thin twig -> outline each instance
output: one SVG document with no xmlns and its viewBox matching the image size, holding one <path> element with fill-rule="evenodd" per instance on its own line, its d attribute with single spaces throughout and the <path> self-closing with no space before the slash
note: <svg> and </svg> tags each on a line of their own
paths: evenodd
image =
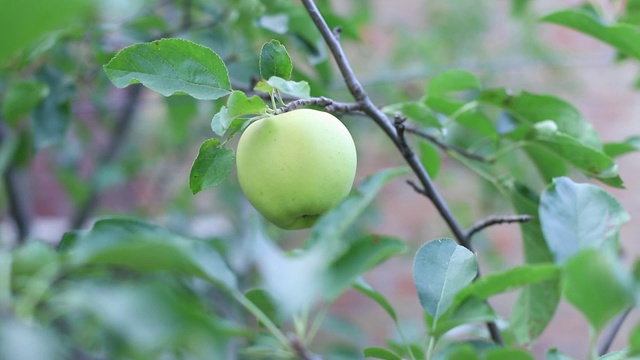
<svg viewBox="0 0 640 360">
<path fill-rule="evenodd" d="M 634 307 L 629 307 L 619 316 L 611 326 L 607 333 L 604 337 L 598 349 L 599 356 L 606 354 L 611 346 L 617 334 L 620 330 L 624 322 Z"/>
<path fill-rule="evenodd" d="M 366 114 L 384 131 L 397 147 L 419 180 L 422 192 L 434 205 L 453 233 L 458 243 L 472 251 L 471 244 L 463 228 L 455 217 L 442 197 L 437 190 L 433 181 L 428 174 L 421 162 L 407 143 L 403 133 L 399 134 L 396 128 L 382 111 L 375 106 L 356 77 L 352 69 L 336 34 L 327 24 L 313 0 L 301 0 L 311 18 L 323 37 L 340 71 L 349 91 L 359 105 L 362 111 Z M 503 345 L 502 337 L 495 322 L 486 322 L 493 341 L 497 344 Z"/>
<path fill-rule="evenodd" d="M 71 228 L 76 229 L 82 227 L 87 220 L 94 212 L 100 201 L 100 190 L 97 179 L 99 169 L 110 164 L 115 158 L 119 150 L 125 142 L 132 123 L 133 118 L 140 101 L 140 97 L 142 93 L 142 85 L 136 84 L 127 88 L 127 100 L 122 113 L 118 119 L 107 146 L 99 158 L 93 178 L 89 196 L 86 199 L 76 210 L 72 217 Z"/>
<path fill-rule="evenodd" d="M 31 213 L 29 207 L 29 200 L 27 194 L 24 188 L 20 186 L 21 182 L 19 178 L 20 174 L 16 170 L 15 166 L 10 162 L 4 170 L 3 177 L 4 185 L 7 196 L 8 210 L 16 226 L 17 236 L 16 240 L 18 244 L 24 243 L 30 234 L 31 226 Z M 0 114 L 0 143 L 5 142 L 8 136 L 4 121 Z"/>
<path fill-rule="evenodd" d="M 528 222 L 534 218 L 530 215 L 525 214 L 523 215 L 517 215 L 495 216 L 491 216 L 478 222 L 471 227 L 467 232 L 467 237 L 470 239 L 478 232 L 490 226 L 499 224 L 514 223 L 519 223 Z"/>
<path fill-rule="evenodd" d="M 445 143 L 436 137 L 422 130 L 409 126 L 405 126 L 407 132 L 409 132 L 419 136 L 431 142 L 438 147 L 444 151 L 452 151 L 472 160 L 483 162 L 490 162 L 490 159 L 478 154 L 473 153 L 461 148 Z"/>
<path fill-rule="evenodd" d="M 297 337 L 291 335 L 289 340 L 291 347 L 297 356 L 302 360 L 322 360 L 321 356 L 313 353 L 308 350 Z"/>
<path fill-rule="evenodd" d="M 291 111 L 300 107 L 312 105 L 319 106 L 324 108 L 328 111 L 332 112 L 347 113 L 356 113 L 360 111 L 360 105 L 357 103 L 345 103 L 337 102 L 331 99 L 324 97 L 317 97 L 319 98 L 300 99 L 289 102 L 288 104 L 275 110 L 274 114 L 280 114 Z"/>
</svg>

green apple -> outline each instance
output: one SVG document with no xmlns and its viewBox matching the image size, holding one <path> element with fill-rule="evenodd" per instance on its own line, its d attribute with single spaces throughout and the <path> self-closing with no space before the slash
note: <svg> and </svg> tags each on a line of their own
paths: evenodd
<svg viewBox="0 0 640 360">
<path fill-rule="evenodd" d="M 249 201 L 266 219 L 283 229 L 300 229 L 312 226 L 320 216 L 337 205 L 350 191 L 354 180 L 357 160 L 355 144 L 348 130 L 337 118 L 327 113 L 309 109 L 299 109 L 258 120 L 248 126 L 239 141 L 236 153 L 237 174 L 241 188 Z"/>
</svg>

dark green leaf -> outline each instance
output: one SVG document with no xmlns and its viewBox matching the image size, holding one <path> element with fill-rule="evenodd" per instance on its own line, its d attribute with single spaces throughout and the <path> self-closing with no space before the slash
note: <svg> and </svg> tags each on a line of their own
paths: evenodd
<svg viewBox="0 0 640 360">
<path fill-rule="evenodd" d="M 77 267 L 87 265 L 96 264 L 115 265 L 142 272 L 169 271 L 206 279 L 215 283 L 229 291 L 235 289 L 236 279 L 219 253 L 211 246 L 199 240 L 182 237 L 157 226 L 133 219 L 123 218 L 112 218 L 98 221 L 89 232 L 75 232 L 75 240 L 66 235 L 66 246 L 70 263 Z"/>
<path fill-rule="evenodd" d="M 523 286 L 547 280 L 551 280 L 558 279 L 560 275 L 560 270 L 555 264 L 529 264 L 510 269 L 501 273 L 488 275 L 479 279 L 464 289 L 459 294 L 459 298 L 463 299 L 469 296 L 476 297 L 480 299 L 487 299 L 492 296 L 517 289 Z"/>
<path fill-rule="evenodd" d="M 468 297 L 460 303 L 454 308 L 450 308 L 437 322 L 433 328 L 433 318 L 428 319 L 431 325 L 430 335 L 438 338 L 445 334 L 448 331 L 458 326 L 465 324 L 488 322 L 496 320 L 496 316 L 490 305 L 486 302 L 475 297 Z"/>
<path fill-rule="evenodd" d="M 219 139 L 207 139 L 201 146 L 198 155 L 195 160 L 190 173 L 190 179 L 189 183 L 192 193 L 195 194 L 205 189 L 219 185 L 226 177 L 232 169 L 234 162 L 234 153 L 232 149 L 229 149 L 221 145 Z"/>
<path fill-rule="evenodd" d="M 536 167 L 542 178 L 545 183 L 551 182 L 553 178 L 567 175 L 568 169 L 567 164 L 565 160 L 555 153 L 543 146 L 533 144 L 527 146 L 524 150 Z"/>
<path fill-rule="evenodd" d="M 620 264 L 616 262 L 611 254 L 595 249 L 587 249 L 568 259 L 564 265 L 564 285 L 563 292 L 566 299 L 583 313 L 596 332 L 600 332 L 607 323 L 633 302 L 633 293 L 630 278 L 619 268 Z"/>
<path fill-rule="evenodd" d="M 387 259 L 392 256 L 402 253 L 406 250 L 406 245 L 401 240 L 386 236 L 370 235 L 359 239 L 351 244 L 347 250 L 337 259 L 330 265 L 325 274 L 325 288 L 323 292 L 326 298 L 332 301 L 340 295 L 354 283 L 358 277 Z"/>
<path fill-rule="evenodd" d="M 434 179 L 437 177 L 440 167 L 440 157 L 438 151 L 435 146 L 430 143 L 426 141 L 420 141 L 418 144 L 420 159 L 423 165 L 432 179 Z"/>
<path fill-rule="evenodd" d="M 40 37 L 53 30 L 67 26 L 75 20 L 88 13 L 92 6 L 91 2 L 80 0 L 53 1 L 49 0 L 32 0 L 27 2 L 19 1 L 2 1 L 2 10 L 0 14 L 0 33 L 5 34 L 2 38 L 2 45 L 0 49 L 0 67 L 18 51 L 30 45 Z M 25 15 L 28 15 L 28 21 L 25 20 Z"/>
<path fill-rule="evenodd" d="M 427 95 L 430 97 L 441 97 L 449 93 L 464 90 L 479 90 L 481 86 L 480 82 L 476 76 L 472 73 L 464 70 L 449 70 L 434 77 L 429 81 L 427 89 Z"/>
<path fill-rule="evenodd" d="M 272 40 L 269 42 L 264 44 L 261 50 L 259 62 L 260 75 L 264 79 L 269 79 L 273 76 L 277 76 L 286 80 L 290 79 L 292 71 L 292 63 L 286 48 L 278 40 Z"/>
<path fill-rule="evenodd" d="M 593 12 L 590 12 L 584 9 L 569 9 L 551 13 L 540 20 L 565 26 L 589 35 L 610 45 L 625 54 L 640 60 L 640 30 L 635 26 L 624 23 L 608 25 L 603 21 L 595 16 Z"/>
<path fill-rule="evenodd" d="M 477 262 L 474 254 L 451 239 L 444 238 L 434 240 L 422 245 L 415 256 L 413 268 L 413 277 L 420 301 L 424 309 L 437 321 L 453 303 L 455 296 L 474 279 L 477 273 Z"/>
<path fill-rule="evenodd" d="M 60 71 L 50 67 L 46 66 L 37 73 L 37 78 L 48 86 L 49 90 L 48 96 L 43 99 L 35 108 L 32 114 L 32 122 L 34 133 L 34 144 L 37 150 L 47 146 L 58 143 L 63 140 L 71 118 L 71 114 L 70 101 L 75 93 L 75 87 L 72 80 Z"/>
<path fill-rule="evenodd" d="M 545 95 L 540 95 L 524 92 L 517 94 L 510 94 L 507 90 L 500 88 L 483 91 L 478 97 L 478 101 L 504 109 L 517 120 L 523 123 L 531 125 L 542 121 L 551 120 L 556 124 L 559 131 L 577 140 L 582 144 L 600 151 L 602 145 L 598 134 L 591 124 L 570 104 L 556 97 Z"/>
<path fill-rule="evenodd" d="M 5 120 L 10 126 L 14 127 L 20 119 L 26 115 L 43 99 L 49 94 L 49 88 L 42 82 L 34 80 L 24 80 L 12 83 L 6 91 L 2 104 L 2 114 Z"/>
<path fill-rule="evenodd" d="M 485 360 L 501 360 L 505 359 L 514 360 L 534 360 L 533 355 L 525 350 L 512 348 L 495 348 L 487 350 L 487 351 L 484 357 Z"/>
<path fill-rule="evenodd" d="M 604 153 L 613 158 L 633 152 L 640 150 L 640 136 L 632 136 L 621 142 L 616 142 L 608 143 L 604 144 Z"/>
<path fill-rule="evenodd" d="M 164 39 L 156 41 L 132 45 L 120 51 L 104 68 L 107 75 L 116 87 L 123 88 L 132 84 L 139 83 L 165 96 L 170 96 L 174 94 L 186 94 L 201 100 L 214 100 L 229 94 L 231 87 L 226 66 L 219 56 L 215 52 L 208 48 L 183 39 Z"/>
<path fill-rule="evenodd" d="M 539 217 L 544 235 L 557 263 L 562 263 L 583 249 L 593 247 L 600 247 L 603 243 L 617 234 L 620 226 L 629 220 L 629 216 L 614 197 L 598 187 L 590 184 L 578 184 L 565 177 L 556 179 L 543 193 L 540 200 Z"/>
<path fill-rule="evenodd" d="M 573 359 L 554 348 L 555 349 L 551 349 L 547 352 L 545 360 L 573 360 Z"/>
<path fill-rule="evenodd" d="M 392 318 L 394 322 L 397 322 L 397 316 L 395 311 L 392 306 L 386 298 L 380 293 L 374 289 L 361 278 L 355 281 L 357 282 L 353 286 L 354 288 L 374 301 L 384 309 L 388 315 Z"/>
<path fill-rule="evenodd" d="M 388 360 L 402 360 L 402 358 L 389 350 L 383 348 L 377 347 L 368 347 L 363 350 L 363 355 L 366 357 Z"/>
<path fill-rule="evenodd" d="M 628 355 L 631 356 L 640 356 L 640 323 L 633 328 L 633 329 L 630 334 L 629 339 L 629 344 Z"/>
</svg>

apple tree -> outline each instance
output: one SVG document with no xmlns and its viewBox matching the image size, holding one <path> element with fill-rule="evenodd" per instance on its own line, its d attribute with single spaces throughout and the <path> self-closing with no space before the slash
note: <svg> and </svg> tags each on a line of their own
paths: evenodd
<svg viewBox="0 0 640 360">
<path fill-rule="evenodd" d="M 116 2 L 6 2 L 0 15 L 0 30 L 10 35 L 0 50 L 0 168 L 5 176 L 3 202 L 16 230 L 16 244 L 3 244 L 0 254 L 0 358 L 5 359 L 519 359 L 570 359 L 562 350 L 562 336 L 550 350 L 533 348 L 565 301 L 585 318 L 584 354 L 592 359 L 626 359 L 640 355 L 640 325 L 626 334 L 625 347 L 613 350 L 610 346 L 637 306 L 639 274 L 635 253 L 631 267 L 621 256 L 620 228 L 632 219 L 610 190 L 625 188 L 615 158 L 639 150 L 637 136 L 606 143 L 575 106 L 555 95 L 487 86 L 482 76 L 469 69 L 450 67 L 432 74 L 416 95 L 372 90 L 357 76 L 347 42 L 360 41 L 360 27 L 376 25 L 366 2 L 353 0 L 348 11 L 329 1 L 187 0 L 159 2 L 139 1 L 118 10 L 135 14 L 115 27 L 111 18 L 120 5 Z M 613 47 L 626 62 L 640 61 L 640 2 L 629 0 L 615 9 L 590 3 L 545 14 L 536 21 L 569 28 Z M 422 240 L 417 248 L 397 234 L 377 234 L 365 220 L 386 186 L 402 181 L 413 202 L 429 202 L 446 230 Z M 73 205 L 67 231 L 51 245 L 32 236 L 27 193 L 21 183 L 43 155 L 48 153 L 56 177 Z M 105 216 L 94 216 L 111 186 L 150 181 L 143 173 L 161 168 L 160 180 L 179 179 L 175 196 L 151 187 L 162 205 L 184 214 L 162 224 L 153 206 Z M 357 342 L 354 331 L 331 314 L 332 305 L 353 291 L 380 308 L 393 325 L 385 342 Z M 391 295 L 369 284 L 363 276 L 393 258 L 411 273 L 421 330 L 409 332 Z M 437 182 L 450 170 L 449 161 L 465 170 L 465 183 L 479 183 L 507 215 L 493 215 L 491 206 L 468 226 Z M 523 262 L 495 272 L 484 268 L 474 239 L 488 227 L 518 223 Z M 199 236 L 181 222 L 197 213 L 198 201 L 217 187 L 234 229 L 214 236 Z M 354 182 L 361 144 L 372 137 L 390 146 L 399 166 L 377 168 Z M 519 294 L 508 311 L 496 308 L 495 298 L 510 291 Z M 513 16 L 532 11 L 530 2 L 511 1 Z M 139 125 L 143 130 L 134 138 L 134 118 L 150 118 Z M 166 110 L 168 121 L 154 121 L 159 106 Z M 163 167 L 167 162 L 185 163 L 190 166 Z M 21 21 L 28 11 L 34 22 Z M 82 122 L 83 107 L 91 109 Z M 446 32 L 455 38 L 459 28 Z M 342 331 L 344 339 L 330 339 Z"/>
</svg>

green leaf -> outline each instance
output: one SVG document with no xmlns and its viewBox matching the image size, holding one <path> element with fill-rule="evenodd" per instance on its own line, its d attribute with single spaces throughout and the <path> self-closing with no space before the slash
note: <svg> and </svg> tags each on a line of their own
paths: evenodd
<svg viewBox="0 0 640 360">
<path fill-rule="evenodd" d="M 255 95 L 250 98 L 242 91 L 233 91 L 227 101 L 227 105 L 222 107 L 220 111 L 214 116 L 211 123 L 211 127 L 214 133 L 222 137 L 229 128 L 234 120 L 240 117 L 245 117 L 249 115 L 255 115 L 264 114 L 267 108 L 267 106 L 261 98 Z"/>
<path fill-rule="evenodd" d="M 60 360 L 68 358 L 65 349 L 62 344 L 62 340 L 58 338 L 52 328 L 48 328 L 42 327 L 34 321 L 14 319 L 10 317 L 8 318 L 3 316 L 0 326 L 0 356 L 4 359 L 27 359 L 50 360 Z"/>
<path fill-rule="evenodd" d="M 12 295 L 12 283 L 11 279 L 13 275 L 11 270 L 12 266 L 12 255 L 10 252 L 0 251 L 0 308 L 4 308 L 10 306 L 10 303 Z"/>
<path fill-rule="evenodd" d="M 259 288 L 256 288 L 245 291 L 245 297 L 260 309 L 276 326 L 280 326 L 281 322 L 276 304 L 273 299 L 267 291 Z"/>
<path fill-rule="evenodd" d="M 160 227 L 133 219 L 123 218 L 111 218 L 100 220 L 95 223 L 91 230 L 84 232 L 77 232 L 65 236 L 65 248 L 68 253 L 69 263 L 76 267 L 100 264 L 117 266 L 143 272 L 167 271 L 208 280 L 228 291 L 235 289 L 236 285 L 235 276 L 227 266 L 220 254 L 210 245 L 198 240 L 184 237 L 170 232 Z"/>
<path fill-rule="evenodd" d="M 507 111 L 515 119 L 522 123 L 532 125 L 543 121 L 550 120 L 554 121 L 559 131 L 577 140 L 582 144 L 600 151 L 602 145 L 598 134 L 591 124 L 570 104 L 565 101 L 555 97 L 547 95 L 541 95 L 524 92 L 517 94 L 512 94 L 508 91 L 502 88 L 483 91 L 478 97 L 478 101 L 489 105 L 496 106 Z"/>
<path fill-rule="evenodd" d="M 477 323 L 481 323 L 496 320 L 496 316 L 490 305 L 486 302 L 475 297 L 468 297 L 456 306 L 449 309 L 437 322 L 434 327 L 433 318 L 428 318 L 430 328 L 429 335 L 439 338 L 451 329 L 464 324 Z"/>
<path fill-rule="evenodd" d="M 607 143 L 603 146 L 604 153 L 613 158 L 627 154 L 631 152 L 640 151 L 640 136 L 631 136 L 621 142 L 617 142 Z"/>
<path fill-rule="evenodd" d="M 449 93 L 458 91 L 469 90 L 479 90 L 481 86 L 480 82 L 476 76 L 472 73 L 464 70 L 449 70 L 434 77 L 429 81 L 427 89 L 427 95 L 430 97 L 441 97 Z"/>
<path fill-rule="evenodd" d="M 310 98 L 310 88 L 308 82 L 304 81 L 299 81 L 299 82 L 287 80 L 276 76 L 271 76 L 266 82 L 266 84 L 273 88 L 278 90 L 281 92 L 297 98 L 305 99 Z M 257 87 L 260 85 L 256 86 L 257 90 L 265 91 Z"/>
<path fill-rule="evenodd" d="M 221 144 L 219 139 L 207 139 L 201 146 L 198 154 L 191 169 L 189 185 L 193 195 L 205 189 L 219 185 L 224 180 L 231 170 L 234 164 L 234 151 L 225 147 Z"/>
<path fill-rule="evenodd" d="M 8 125 L 14 128 L 18 121 L 25 116 L 42 100 L 49 94 L 49 89 L 47 85 L 41 81 L 31 80 L 22 80 L 10 84 L 6 91 L 2 105 L 2 114 Z"/>
<path fill-rule="evenodd" d="M 434 145 L 426 141 L 420 141 L 418 144 L 419 156 L 421 161 L 427 172 L 432 179 L 435 179 L 439 171 L 440 167 L 440 157 L 438 152 Z"/>
<path fill-rule="evenodd" d="M 353 286 L 354 288 L 374 301 L 383 308 L 388 315 L 392 318 L 395 323 L 398 321 L 396 313 L 391 304 L 382 294 L 374 289 L 361 278 L 359 278 Z"/>
<path fill-rule="evenodd" d="M 567 174 L 568 170 L 567 162 L 560 156 L 543 146 L 536 144 L 526 145 L 524 149 L 527 155 L 535 165 L 542 178 L 545 183 L 549 183 L 556 177 L 564 176 Z"/>
<path fill-rule="evenodd" d="M 495 348 L 487 350 L 487 351 L 484 357 L 485 360 L 501 360 L 505 359 L 514 360 L 534 360 L 533 355 L 525 350 L 513 348 Z"/>
<path fill-rule="evenodd" d="M 232 92 L 226 66 L 220 57 L 212 50 L 204 46 L 182 39 L 163 39 L 147 43 L 141 43 L 130 46 L 122 50 L 112 58 L 110 62 L 104 66 L 105 72 L 114 85 L 120 89 L 132 84 L 139 83 L 165 96 L 170 96 L 176 94 L 186 94 L 200 100 L 212 100 L 220 98 Z"/>
<path fill-rule="evenodd" d="M 349 249 L 338 258 L 330 264 L 325 274 L 324 295 L 330 302 L 334 300 L 353 284 L 359 276 L 376 266 L 390 257 L 401 253 L 406 250 L 406 245 L 401 240 L 391 237 L 374 235 L 370 235 L 359 239 L 350 244 Z"/>
<path fill-rule="evenodd" d="M 71 119 L 71 109 L 70 102 L 75 93 L 75 86 L 71 78 L 68 77 L 57 69 L 45 65 L 36 75 L 37 79 L 46 84 L 50 90 L 48 94 L 34 109 L 32 115 L 32 124 L 34 132 L 34 141 L 36 149 L 40 149 L 58 143 L 64 139 L 69 124 Z"/>
<path fill-rule="evenodd" d="M 442 125 L 432 110 L 423 102 L 405 102 L 388 106 L 382 109 L 384 112 L 390 114 L 400 114 L 405 116 L 412 121 L 422 126 L 428 127 L 441 128 Z"/>
<path fill-rule="evenodd" d="M 587 175 L 594 177 L 611 186 L 622 188 L 622 181 L 618 174 L 617 166 L 611 158 L 602 152 L 591 147 L 586 146 L 576 139 L 560 132 L 542 132 L 538 131 L 534 128 L 527 132 L 525 138 L 547 149 L 566 161 L 579 169 Z"/>
<path fill-rule="evenodd" d="M 596 332 L 600 332 L 607 324 L 611 320 L 633 302 L 633 293 L 630 278 L 619 268 L 620 264 L 616 262 L 613 255 L 596 249 L 587 249 L 568 259 L 564 265 L 564 286 L 563 291 L 565 298 L 579 310 L 587 319 Z"/>
<path fill-rule="evenodd" d="M 597 359 L 602 360 L 627 360 L 632 358 L 628 356 L 628 352 L 627 349 L 622 349 L 624 350 L 614 351 L 609 353 L 601 356 Z"/>
<path fill-rule="evenodd" d="M 366 357 L 388 360 L 402 360 L 402 358 L 389 350 L 383 348 L 377 347 L 368 347 L 363 350 L 363 355 Z"/>
<path fill-rule="evenodd" d="M 0 67 L 20 50 L 31 45 L 37 40 L 51 31 L 67 26 L 88 13 L 92 6 L 92 2 L 81 0 L 32 0 L 27 2 L 19 1 L 2 1 L 0 16 L 0 33 L 5 34 L 2 38 L 2 45 L 0 49 Z M 25 17 L 28 13 L 29 21 L 25 21 Z"/>
<path fill-rule="evenodd" d="M 421 246 L 414 259 L 413 272 L 414 283 L 422 306 L 436 321 L 442 316 L 453 303 L 455 296 L 474 279 L 477 273 L 477 262 L 474 254 L 467 249 L 457 244 L 451 239 L 443 238 L 431 241 Z"/>
<path fill-rule="evenodd" d="M 583 249 L 599 247 L 617 234 L 621 225 L 629 220 L 629 216 L 614 197 L 595 185 L 587 184 L 578 184 L 565 177 L 556 179 L 543 193 L 540 200 L 539 217 L 544 235 L 548 245 L 557 263 L 562 263 Z"/>
<path fill-rule="evenodd" d="M 382 170 L 370 176 L 360 183 L 356 190 L 355 190 L 335 208 L 321 217 L 313 227 L 310 235 L 305 245 L 308 249 L 314 246 L 320 246 L 329 253 L 336 254 L 341 254 L 345 249 L 346 244 L 343 239 L 344 234 L 360 215 L 376 197 L 385 185 L 397 177 L 408 173 L 408 168 L 395 168 Z"/>
<path fill-rule="evenodd" d="M 282 45 L 278 40 L 272 40 L 269 42 L 264 44 L 261 50 L 259 62 L 260 75 L 264 79 L 269 79 L 273 76 L 279 77 L 285 80 L 289 80 L 292 72 L 292 63 L 288 53 L 284 45 Z"/>
<path fill-rule="evenodd" d="M 629 344 L 628 355 L 631 356 L 640 356 L 640 324 L 638 324 L 632 329 L 630 334 L 629 337 Z"/>
<path fill-rule="evenodd" d="M 547 280 L 558 279 L 560 276 L 560 269 L 554 264 L 529 264 L 510 269 L 501 273 L 484 276 L 462 290 L 458 296 L 461 299 L 471 296 L 481 299 L 487 299 L 492 296 L 517 289 L 523 286 Z"/>
<path fill-rule="evenodd" d="M 635 26 L 623 23 L 608 25 L 603 21 L 595 16 L 594 12 L 590 12 L 584 9 L 572 9 L 562 10 L 543 17 L 541 21 L 553 23 L 565 26 L 589 35 L 606 43 L 614 47 L 621 52 L 637 59 L 640 59 L 640 30 Z"/>
</svg>

